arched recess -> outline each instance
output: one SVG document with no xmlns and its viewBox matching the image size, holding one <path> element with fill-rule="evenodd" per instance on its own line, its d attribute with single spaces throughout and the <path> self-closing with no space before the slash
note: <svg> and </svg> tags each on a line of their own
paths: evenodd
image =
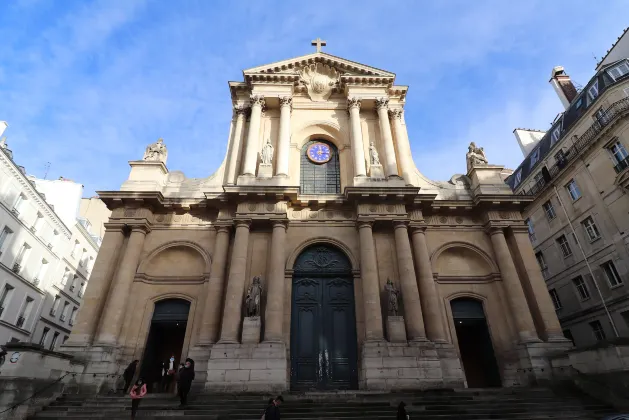
<svg viewBox="0 0 629 420">
<path fill-rule="evenodd" d="M 431 259 L 431 264 L 433 273 L 437 273 L 439 278 L 457 278 L 480 279 L 490 279 L 499 274 L 499 270 L 490 256 L 485 252 L 476 246 L 466 242 L 451 242 L 443 245 L 433 252 Z"/>
<path fill-rule="evenodd" d="M 345 141 L 339 125 L 333 121 L 319 120 L 315 121 L 308 121 L 297 127 L 293 132 L 291 137 L 292 143 L 297 144 L 297 148 L 300 150 L 307 142 L 315 138 L 320 138 L 328 141 L 332 143 L 341 151 L 345 146 Z"/>
<path fill-rule="evenodd" d="M 305 241 L 298 245 L 290 254 L 286 262 L 286 270 L 293 270 L 296 261 L 305 249 L 318 244 L 336 247 L 340 249 L 345 255 L 349 259 L 353 272 L 357 273 L 359 269 L 359 265 L 358 261 L 349 248 L 349 247 L 342 242 L 334 238 L 328 237 L 318 237 L 316 238 L 312 238 Z"/>
<path fill-rule="evenodd" d="M 162 245 L 155 249 L 145 258 L 141 261 L 137 272 L 137 276 L 142 279 L 149 280 L 160 280 L 177 279 L 178 281 L 201 282 L 209 277 L 211 264 L 211 257 L 202 247 L 195 243 L 190 241 L 173 241 Z"/>
</svg>

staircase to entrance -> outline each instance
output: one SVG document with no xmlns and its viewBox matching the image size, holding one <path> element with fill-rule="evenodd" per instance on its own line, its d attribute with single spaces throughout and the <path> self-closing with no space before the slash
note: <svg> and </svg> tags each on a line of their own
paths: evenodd
<svg viewBox="0 0 629 420">
<path fill-rule="evenodd" d="M 313 419 L 340 420 L 366 419 L 383 420 L 395 420 L 397 403 L 404 401 L 412 419 L 433 420 L 445 420 L 524 419 L 599 420 L 615 411 L 611 408 L 581 394 L 557 392 L 544 388 L 505 388 L 486 390 L 448 390 L 389 393 L 385 394 L 355 391 L 337 392 L 316 392 L 284 395 L 285 401 L 281 408 L 282 420 Z M 246 394 L 201 394 L 191 398 L 189 405 L 185 410 L 177 410 L 178 399 L 170 395 L 150 395 L 142 401 L 137 419 L 165 419 L 174 420 L 197 419 L 225 420 L 229 419 L 252 420 L 260 418 L 269 396 Z M 130 398 L 122 396 L 98 396 L 86 397 L 65 395 L 28 419 L 60 420 L 65 419 L 91 419 L 126 420 L 130 418 Z"/>
</svg>

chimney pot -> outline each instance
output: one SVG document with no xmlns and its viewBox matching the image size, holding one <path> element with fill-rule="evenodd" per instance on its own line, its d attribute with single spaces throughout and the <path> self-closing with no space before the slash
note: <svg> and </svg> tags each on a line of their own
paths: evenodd
<svg viewBox="0 0 629 420">
<path fill-rule="evenodd" d="M 557 66 L 552 69 L 550 82 L 557 94 L 565 109 L 568 109 L 571 103 L 576 97 L 578 93 L 570 78 L 562 66 Z"/>
</svg>

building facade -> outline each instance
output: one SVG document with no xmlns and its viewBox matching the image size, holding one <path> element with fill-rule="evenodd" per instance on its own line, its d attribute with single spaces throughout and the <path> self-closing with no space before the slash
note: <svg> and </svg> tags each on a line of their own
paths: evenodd
<svg viewBox="0 0 629 420">
<path fill-rule="evenodd" d="M 629 119 L 629 50 L 619 59 L 617 51 L 609 51 L 605 63 L 599 64 L 595 75 L 580 92 L 576 89 L 561 66 L 553 69 L 551 82 L 566 110 L 555 119 L 549 132 L 518 129 L 515 133 L 526 158 L 507 181 L 515 193 L 534 198 L 523 213 L 529 228 L 529 235 L 565 335 L 578 346 L 586 346 L 621 335 L 629 335 L 629 186 Z M 619 40 L 617 48 L 625 47 L 626 42 Z"/>
<path fill-rule="evenodd" d="M 98 196 L 113 210 L 76 325 L 63 350 L 82 360 L 89 372 L 120 373 L 132 359 L 141 359 L 141 373 L 150 382 L 158 380 L 162 361 L 194 357 L 198 382 L 209 390 L 393 389 L 450 386 L 510 386 L 525 383 L 549 373 L 545 353 L 568 348 L 535 258 L 521 212 L 528 198 L 514 195 L 504 181 L 510 172 L 488 163 L 483 150 L 472 143 L 467 154 L 468 173 L 443 182 L 428 180 L 414 165 L 404 116 L 407 87 L 395 84 L 395 74 L 318 51 L 311 54 L 244 71 L 244 81 L 229 83 L 234 110 L 225 160 L 214 175 L 198 180 L 166 168 L 167 151 L 162 139 L 146 148 L 143 160 L 130 161 L 131 173 L 119 191 L 101 191 Z"/>
<path fill-rule="evenodd" d="M 46 181 L 27 176 L 24 168 L 15 163 L 11 152 L 4 139 L 2 143 L 0 182 L 0 343 L 13 342 L 32 342 L 54 351 L 68 338 L 85 290 L 91 267 L 97 255 L 99 238 L 93 237 L 89 232 L 89 222 L 72 213 L 72 208 L 78 209 L 82 191 L 82 185 L 67 181 Z M 53 185 L 67 182 L 66 189 L 58 189 Z M 74 193 L 68 195 L 67 188 Z"/>
</svg>

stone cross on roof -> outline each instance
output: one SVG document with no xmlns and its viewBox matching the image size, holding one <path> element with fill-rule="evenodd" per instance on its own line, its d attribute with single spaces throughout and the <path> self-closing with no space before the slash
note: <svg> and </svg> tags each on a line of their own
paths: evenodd
<svg viewBox="0 0 629 420">
<path fill-rule="evenodd" d="M 311 45 L 314 46 L 316 46 L 316 50 L 317 52 L 321 52 L 321 47 L 327 45 L 327 42 L 318 38 L 316 39 L 311 41 Z"/>
</svg>

